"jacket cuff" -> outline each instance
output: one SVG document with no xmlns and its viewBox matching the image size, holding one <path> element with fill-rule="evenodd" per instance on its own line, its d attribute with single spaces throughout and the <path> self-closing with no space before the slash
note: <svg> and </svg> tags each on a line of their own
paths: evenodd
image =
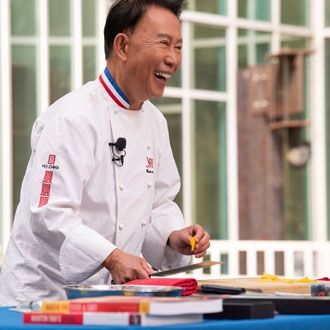
<svg viewBox="0 0 330 330">
<path fill-rule="evenodd" d="M 82 227 L 72 235 L 70 237 L 66 238 L 61 248 L 59 258 L 60 270 L 65 281 L 69 284 L 75 284 L 80 283 L 90 277 L 103 268 L 102 263 L 106 258 L 116 247 L 94 230 L 84 226 Z"/>
</svg>

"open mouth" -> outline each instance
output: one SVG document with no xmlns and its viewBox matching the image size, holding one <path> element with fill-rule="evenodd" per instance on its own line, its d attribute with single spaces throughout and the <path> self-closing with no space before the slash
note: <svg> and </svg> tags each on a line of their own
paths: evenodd
<svg viewBox="0 0 330 330">
<path fill-rule="evenodd" d="M 165 72 L 155 72 L 155 74 L 154 74 L 156 78 L 164 82 L 166 82 L 171 76 L 171 75 Z"/>
</svg>

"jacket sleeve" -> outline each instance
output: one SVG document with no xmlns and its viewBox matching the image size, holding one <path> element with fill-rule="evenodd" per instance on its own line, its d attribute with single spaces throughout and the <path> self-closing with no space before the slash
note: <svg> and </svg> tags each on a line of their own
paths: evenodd
<svg viewBox="0 0 330 330">
<path fill-rule="evenodd" d="M 92 129 L 72 116 L 67 116 L 60 119 L 48 120 L 45 127 L 41 120 L 35 124 L 32 136 L 32 163 L 28 174 L 30 178 L 30 223 L 33 234 L 49 254 L 49 266 L 55 272 L 59 272 L 67 283 L 80 283 L 100 270 L 102 263 L 115 246 L 89 225 L 92 219 L 82 219 L 79 213 L 83 193 L 86 183 L 92 175 L 95 167 L 96 147 L 97 142 Z"/>
<path fill-rule="evenodd" d="M 185 225 L 182 213 L 180 209 L 174 200 L 180 188 L 180 177 L 175 162 L 170 144 L 168 129 L 165 117 L 163 123 L 163 129 L 159 132 L 161 140 L 157 173 L 155 180 L 155 197 L 152 209 L 151 218 L 151 225 L 148 230 L 142 249 L 143 255 L 154 268 L 159 269 L 167 269 L 182 266 L 188 264 L 190 260 L 190 256 L 186 256 L 167 246 L 167 241 L 171 232 L 175 230 L 182 229 Z"/>
</svg>

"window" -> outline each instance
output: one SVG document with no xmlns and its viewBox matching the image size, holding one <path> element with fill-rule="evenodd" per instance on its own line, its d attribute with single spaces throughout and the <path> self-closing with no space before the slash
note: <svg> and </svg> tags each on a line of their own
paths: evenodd
<svg viewBox="0 0 330 330">
<path fill-rule="evenodd" d="M 318 46 L 312 56 L 308 55 L 304 58 L 303 110 L 289 119 L 310 120 L 312 125 L 299 129 L 300 140 L 310 142 L 313 150 L 306 166 L 299 168 L 292 167 L 287 161 L 287 154 L 291 147 L 289 129 L 272 132 L 268 129 L 267 117 L 261 117 L 267 136 L 276 136 L 281 142 L 277 151 L 281 160 L 283 205 L 279 216 L 264 222 L 264 227 L 281 225 L 280 239 L 330 239 L 330 225 L 330 212 L 326 211 L 330 200 L 330 176 L 326 173 L 330 165 L 330 152 L 326 147 L 330 141 L 330 0 L 320 0 L 320 4 L 324 4 L 324 10 L 309 0 L 188 0 L 186 10 L 182 17 L 182 32 L 184 40 L 182 66 L 170 81 L 161 100 L 151 100 L 167 117 L 172 147 L 182 179 L 182 190 L 176 199 L 189 221 L 198 222 L 205 226 L 214 239 L 236 239 L 243 235 L 239 209 L 242 202 L 239 188 L 242 181 L 239 175 L 240 165 L 248 165 L 247 160 L 241 159 L 239 145 L 242 140 L 245 150 L 257 146 L 245 139 L 243 128 L 238 129 L 238 102 L 246 99 L 238 92 L 238 74 L 247 68 L 269 64 L 270 60 L 266 55 L 276 53 L 283 49 L 312 49 L 316 42 L 325 42 L 325 53 L 320 55 Z M 0 22 L 5 22 L 10 16 L 11 28 L 5 31 L 6 24 L 0 24 L 0 33 L 9 39 L 0 39 L 0 63 L 2 70 L 9 66 L 10 74 L 1 75 L 0 96 L 9 95 L 8 84 L 12 83 L 12 105 L 1 105 L 0 123 L 4 126 L 12 115 L 12 140 L 2 136 L 1 149 L 0 185 L 4 187 L 0 194 L 0 206 L 13 204 L 13 214 L 18 202 L 20 187 L 30 153 L 30 132 L 35 118 L 52 102 L 83 83 L 96 78 L 104 66 L 102 31 L 105 17 L 110 0 L 1 0 Z M 13 194 L 5 176 L 13 169 Z M 0 221 L 2 229 L 9 226 L 8 211 Z M 253 223 L 249 239 L 261 228 L 259 223 Z M 270 172 L 268 184 L 279 185 Z M 265 138 L 258 141 L 264 144 L 265 150 L 271 150 Z M 11 58 L 7 59 L 6 44 L 10 44 Z M 270 208 L 275 202 L 271 197 L 268 201 Z M 12 164 L 6 161 L 13 156 Z M 250 134 L 254 139 L 256 134 Z"/>
<path fill-rule="evenodd" d="M 12 36 L 11 59 L 12 67 L 11 71 L 12 83 L 12 111 L 13 125 L 12 129 L 13 135 L 13 162 L 15 170 L 13 180 L 13 204 L 15 208 L 19 201 L 20 187 L 24 174 L 31 148 L 30 145 L 30 133 L 37 111 L 37 47 L 36 28 L 37 24 L 36 19 L 36 1 L 22 0 L 11 1 L 11 22 Z"/>
</svg>

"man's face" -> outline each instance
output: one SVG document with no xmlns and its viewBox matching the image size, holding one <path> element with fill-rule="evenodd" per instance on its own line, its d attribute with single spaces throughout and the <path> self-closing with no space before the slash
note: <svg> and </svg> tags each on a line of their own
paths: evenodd
<svg viewBox="0 0 330 330">
<path fill-rule="evenodd" d="M 150 7 L 144 17 L 137 25 L 133 33 L 128 33 L 128 49 L 124 75 L 125 85 L 124 91 L 130 101 L 132 107 L 141 103 L 148 99 L 162 97 L 165 86 L 168 80 L 177 70 L 181 63 L 181 56 L 182 40 L 180 23 L 178 19 L 174 14 L 167 10 L 159 7 Z"/>
</svg>

